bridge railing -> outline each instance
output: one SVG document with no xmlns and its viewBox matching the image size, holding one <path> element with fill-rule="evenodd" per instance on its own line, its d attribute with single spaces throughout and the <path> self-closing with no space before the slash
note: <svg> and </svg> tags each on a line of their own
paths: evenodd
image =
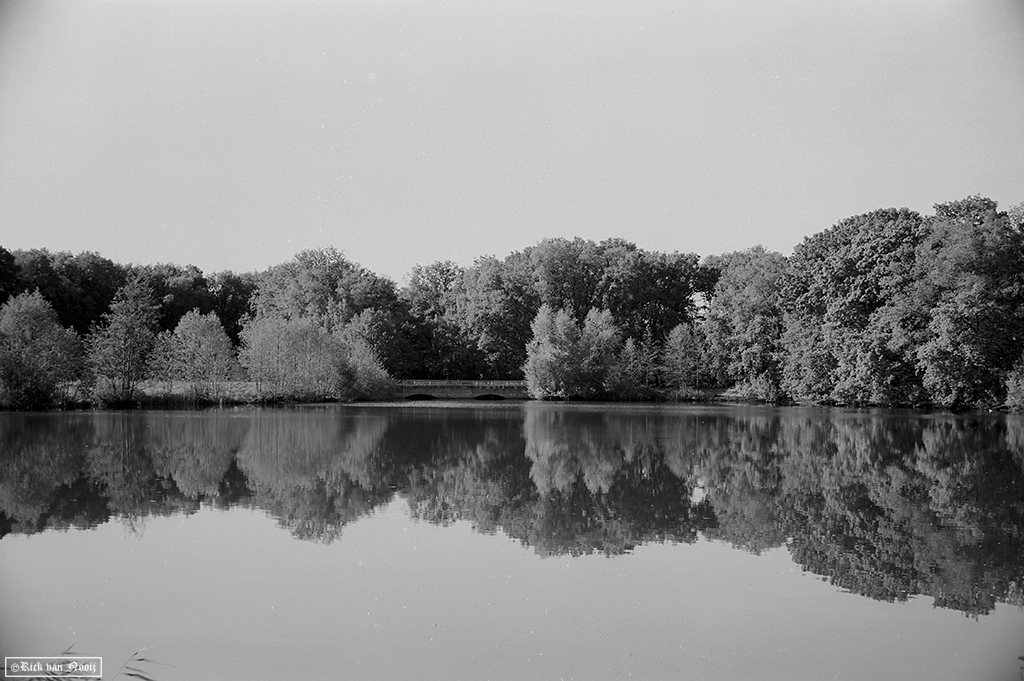
<svg viewBox="0 0 1024 681">
<path fill-rule="evenodd" d="M 398 380 L 400 386 L 411 388 L 479 388 L 484 389 L 489 388 L 496 389 L 500 388 L 517 389 L 525 389 L 526 383 L 521 380 L 451 380 L 429 379 Z"/>
</svg>

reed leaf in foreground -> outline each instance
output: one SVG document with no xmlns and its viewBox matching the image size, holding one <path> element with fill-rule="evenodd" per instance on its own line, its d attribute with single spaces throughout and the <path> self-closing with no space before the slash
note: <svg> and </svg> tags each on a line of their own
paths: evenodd
<svg viewBox="0 0 1024 681">
<path fill-rule="evenodd" d="M 113 681 L 123 676 L 138 679 L 142 681 L 158 681 L 151 673 L 135 665 L 159 665 L 173 667 L 174 665 L 163 663 L 140 655 L 147 648 L 142 648 L 133 653 L 130 658 L 123 663 L 112 678 Z M 74 675 L 70 669 L 65 670 L 65 665 L 62 661 L 60 670 L 47 670 L 43 676 L 27 677 L 27 681 L 40 681 L 44 679 L 59 678 L 83 678 Z M 60 653 L 60 657 L 70 656 L 75 657 L 82 657 L 74 649 L 73 644 L 68 646 Z"/>
</svg>

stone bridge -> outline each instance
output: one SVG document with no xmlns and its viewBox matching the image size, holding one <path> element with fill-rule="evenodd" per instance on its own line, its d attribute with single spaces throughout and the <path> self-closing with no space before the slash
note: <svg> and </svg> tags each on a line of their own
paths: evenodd
<svg viewBox="0 0 1024 681">
<path fill-rule="evenodd" d="M 524 381 L 506 380 L 399 380 L 398 385 L 399 397 L 406 399 L 529 399 Z"/>
</svg>

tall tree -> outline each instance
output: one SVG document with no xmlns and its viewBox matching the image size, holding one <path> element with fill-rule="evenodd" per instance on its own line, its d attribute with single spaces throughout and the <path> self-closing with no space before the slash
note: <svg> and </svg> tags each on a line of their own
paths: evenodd
<svg viewBox="0 0 1024 681">
<path fill-rule="evenodd" d="M 204 315 L 212 310 L 214 302 L 207 279 L 199 268 L 193 265 L 182 266 L 162 262 L 161 264 L 136 267 L 136 271 L 147 278 L 159 305 L 158 320 L 159 329 L 173 331 L 182 317 L 194 308 Z"/>
<path fill-rule="evenodd" d="M 243 323 L 250 313 L 257 286 L 257 275 L 253 273 L 237 273 L 229 271 L 214 273 L 209 279 L 209 287 L 212 298 L 213 310 L 220 320 L 233 345 L 238 346 Z"/>
<path fill-rule="evenodd" d="M 423 358 L 416 353 L 415 348 L 410 340 L 410 333 L 403 323 L 409 323 L 407 315 L 403 314 L 403 310 L 382 310 L 375 308 L 366 308 L 348 320 L 347 324 L 335 328 L 335 333 L 352 343 L 357 339 L 371 349 L 390 375 L 415 378 L 421 367 Z"/>
<path fill-rule="evenodd" d="M 67 309 L 58 312 L 66 325 L 70 326 L 84 336 L 102 317 L 108 311 L 118 289 L 126 283 L 129 269 L 93 252 L 82 252 L 73 256 L 64 252 L 54 255 L 55 267 L 70 287 L 70 292 Z"/>
<path fill-rule="evenodd" d="M 13 254 L 6 249 L 0 246 L 0 305 L 7 301 L 9 297 L 17 293 L 19 285 L 19 268 Z"/>
<path fill-rule="evenodd" d="M 244 322 L 240 336 L 239 361 L 249 374 L 249 378 L 254 382 L 258 398 L 273 397 L 279 391 L 278 386 L 285 381 L 287 341 L 285 330 L 288 320 L 278 315 L 263 314 L 250 318 Z"/>
<path fill-rule="evenodd" d="M 922 398 L 921 382 L 914 368 L 913 347 L 909 340 L 910 327 L 915 324 L 905 298 L 914 285 L 914 272 L 918 246 L 928 234 L 927 222 L 916 212 L 905 209 L 882 209 L 841 221 L 830 229 L 808 237 L 794 249 L 783 291 L 783 304 L 787 312 L 785 322 L 783 388 L 797 401 L 855 404 L 917 404 Z"/>
<path fill-rule="evenodd" d="M 407 285 L 401 290 L 401 295 L 408 303 L 411 314 L 426 320 L 434 320 L 454 317 L 457 312 L 457 299 L 459 291 L 463 288 L 465 269 L 450 261 L 438 261 L 426 266 L 416 265 L 408 276 Z"/>
<path fill-rule="evenodd" d="M 104 315 L 102 324 L 94 329 L 87 340 L 88 360 L 96 381 L 95 396 L 101 402 L 129 402 L 135 397 L 140 382 L 146 377 L 148 357 L 155 341 L 159 309 L 152 289 L 144 275 L 135 273 L 117 293 L 108 313 Z"/>
<path fill-rule="evenodd" d="M 781 358 L 780 340 L 782 335 L 783 311 L 781 304 L 781 291 L 788 265 L 785 256 L 758 247 L 721 256 L 712 264 L 721 271 L 703 326 L 708 343 L 709 360 L 723 382 L 731 385 L 739 396 L 772 401 L 780 400 Z"/>
<path fill-rule="evenodd" d="M 530 259 L 522 253 L 512 253 L 503 262 L 491 257 L 479 259 L 465 274 L 465 287 L 458 298 L 458 325 L 474 340 L 486 363 L 488 378 L 520 378 L 526 355 L 526 346 L 532 335 L 531 324 L 540 306 L 540 298 L 535 287 Z"/>
<path fill-rule="evenodd" d="M 679 324 L 693 321 L 696 313 L 695 296 L 697 290 L 700 268 L 698 255 L 677 253 L 667 254 L 634 249 L 621 249 L 611 258 L 602 274 L 600 306 L 610 311 L 624 336 L 633 338 L 639 343 L 647 334 L 658 344 L 664 342 L 672 328 Z"/>
<path fill-rule="evenodd" d="M 254 302 L 254 311 L 260 314 L 275 314 L 290 318 L 304 317 L 316 320 L 330 329 L 343 325 L 365 309 L 392 310 L 398 299 L 397 289 L 391 280 L 381 277 L 350 261 L 336 248 L 302 250 L 289 262 L 273 267 L 260 275 Z"/>
<path fill-rule="evenodd" d="M 563 238 L 545 239 L 535 246 L 525 249 L 524 254 L 529 260 L 533 269 L 532 278 L 541 302 L 554 309 L 564 309 L 581 320 L 591 308 L 598 305 L 600 297 L 599 288 L 605 265 L 602 249 L 592 241 L 577 237 L 571 241 Z"/>
<path fill-rule="evenodd" d="M 678 325 L 672 329 L 665 341 L 661 356 L 660 368 L 663 382 L 666 386 L 679 392 L 700 387 L 706 371 L 706 352 L 700 328 L 688 323 Z"/>
<path fill-rule="evenodd" d="M 918 310 L 925 311 L 927 322 L 917 349 L 917 365 L 932 401 L 945 407 L 968 408 L 1001 404 L 1005 398 L 1006 376 L 1018 361 L 1024 348 L 1024 234 L 1010 226 L 1007 215 L 998 211 L 994 200 L 974 196 L 959 201 L 936 205 L 936 217 L 930 236 L 919 246 L 916 272 L 918 284 L 913 293 Z"/>
<path fill-rule="evenodd" d="M 439 261 L 426 266 L 415 266 L 400 294 L 409 311 L 409 331 L 406 335 L 410 343 L 410 351 L 418 357 L 417 375 L 409 375 L 410 378 L 462 379 L 481 379 L 488 373 L 484 356 L 470 331 L 462 322 L 459 312 L 459 299 L 465 299 L 465 269 L 450 261 Z"/>
</svg>

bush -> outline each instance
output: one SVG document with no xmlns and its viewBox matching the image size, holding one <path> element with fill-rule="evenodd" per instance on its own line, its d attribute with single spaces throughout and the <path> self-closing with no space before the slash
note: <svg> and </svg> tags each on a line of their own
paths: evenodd
<svg viewBox="0 0 1024 681">
<path fill-rule="evenodd" d="M 1005 382 L 1006 394 L 1005 407 L 1012 411 L 1024 411 L 1024 355 L 1017 362 L 1007 376 Z"/>
</svg>

